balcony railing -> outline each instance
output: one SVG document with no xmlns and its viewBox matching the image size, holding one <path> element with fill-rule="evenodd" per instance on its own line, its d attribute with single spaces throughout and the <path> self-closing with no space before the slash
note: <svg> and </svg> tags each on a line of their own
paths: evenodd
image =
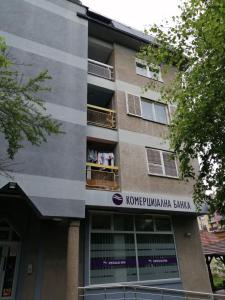
<svg viewBox="0 0 225 300">
<path fill-rule="evenodd" d="M 116 127 L 116 112 L 113 110 L 108 109 L 97 106 L 92 105 L 88 104 L 87 107 L 87 122 L 88 124 L 97 126 L 113 129 L 117 128 Z"/>
<path fill-rule="evenodd" d="M 118 167 L 114 166 L 109 166 L 93 163 L 86 162 L 86 186 L 89 188 L 97 189 L 112 190 L 118 190 L 119 186 L 118 181 Z"/>
<path fill-rule="evenodd" d="M 99 300 L 113 300 L 117 299 L 124 300 L 147 300 L 153 299 L 168 300 L 225 300 L 225 294 L 215 294 L 185 290 L 171 289 L 167 288 L 155 287 L 131 284 L 102 284 L 100 285 L 95 285 L 83 287 L 79 287 L 79 294 L 81 299 L 90 300 L 98 299 Z"/>
<path fill-rule="evenodd" d="M 110 80 L 114 80 L 113 68 L 114 67 L 91 59 L 88 59 L 88 73 L 96 76 L 104 78 Z"/>
</svg>

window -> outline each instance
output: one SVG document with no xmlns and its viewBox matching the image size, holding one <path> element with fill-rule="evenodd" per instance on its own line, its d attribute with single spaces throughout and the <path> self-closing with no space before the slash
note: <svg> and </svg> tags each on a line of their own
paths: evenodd
<svg viewBox="0 0 225 300">
<path fill-rule="evenodd" d="M 153 79 L 163 82 L 161 74 L 161 71 L 159 66 L 152 65 L 148 65 L 146 61 L 140 59 L 136 59 L 136 73 L 139 75 Z"/>
<path fill-rule="evenodd" d="M 162 103 L 152 101 L 133 94 L 127 93 L 126 96 L 127 113 L 130 115 L 137 116 L 135 117 L 140 117 L 147 120 L 156 122 L 164 124 L 168 124 L 169 117 L 168 116 L 168 112 L 167 105 L 166 105 Z"/>
<path fill-rule="evenodd" d="M 142 114 L 142 118 L 152 121 L 159 122 L 159 123 L 168 124 L 168 120 L 167 107 L 165 104 L 158 103 L 150 101 L 146 99 L 141 99 Z"/>
<path fill-rule="evenodd" d="M 178 177 L 177 165 L 176 162 L 171 156 L 171 154 L 173 153 L 160 150 L 150 148 L 146 148 L 147 155 L 148 167 L 149 174 L 166 176 L 171 177 Z"/>
<path fill-rule="evenodd" d="M 90 284 L 98 284 L 135 281 L 179 278 L 179 274 L 176 255 L 175 245 L 170 218 L 165 216 L 147 216 L 119 214 L 111 214 L 95 213 L 91 218 L 90 249 Z M 107 230 L 103 230 L 104 225 L 99 224 L 99 229 L 95 225 L 101 221 L 104 222 L 106 216 L 111 224 Z"/>
<path fill-rule="evenodd" d="M 127 111 L 129 114 L 141 117 L 141 106 L 140 97 L 138 96 L 127 93 L 126 95 Z"/>
</svg>

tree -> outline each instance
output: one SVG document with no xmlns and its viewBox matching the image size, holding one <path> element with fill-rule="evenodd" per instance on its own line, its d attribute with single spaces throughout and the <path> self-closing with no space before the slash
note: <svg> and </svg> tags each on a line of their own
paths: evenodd
<svg viewBox="0 0 225 300">
<path fill-rule="evenodd" d="M 146 60 L 149 65 L 166 65 L 167 70 L 172 66 L 177 69 L 176 76 L 169 85 L 161 89 L 163 101 L 176 104 L 177 108 L 170 126 L 169 135 L 171 148 L 179 161 L 181 178 L 188 180 L 191 178 L 195 178 L 194 193 L 193 197 L 198 209 L 206 202 L 211 213 L 216 211 L 225 214 L 225 1 L 217 0 L 185 0 L 180 8 L 182 14 L 173 18 L 173 23 L 159 26 L 153 25 L 146 31 L 155 37 L 155 45 L 143 46 L 138 56 Z M 191 163 L 193 159 L 200 159 L 200 170 L 196 172 Z M 147 88 L 152 87 L 151 82 Z"/>
<path fill-rule="evenodd" d="M 23 147 L 23 142 L 28 141 L 34 145 L 39 145 L 43 142 L 47 142 L 47 136 L 53 134 L 60 134 L 60 123 L 52 119 L 51 116 L 46 114 L 46 109 L 42 98 L 43 92 L 51 90 L 43 84 L 52 77 L 48 74 L 48 71 L 44 71 L 38 74 L 36 77 L 25 80 L 22 72 L 18 69 L 18 65 L 9 58 L 9 50 L 3 37 L 0 37 L 0 132 L 7 143 L 7 153 L 1 153 L 0 167 L 0 171 L 5 171 L 9 165 L 8 161 L 5 160 L 5 154 L 8 159 L 13 160 L 15 155 L 19 149 Z"/>
</svg>

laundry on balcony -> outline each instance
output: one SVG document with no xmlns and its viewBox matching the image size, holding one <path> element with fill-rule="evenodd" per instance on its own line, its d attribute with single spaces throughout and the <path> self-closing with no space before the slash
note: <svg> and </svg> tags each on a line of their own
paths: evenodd
<svg viewBox="0 0 225 300">
<path fill-rule="evenodd" d="M 96 150 L 92 149 L 88 149 L 87 160 L 89 162 L 95 163 L 100 165 L 109 166 L 114 166 L 114 154 L 111 152 L 100 152 Z"/>
<path fill-rule="evenodd" d="M 118 167 L 114 165 L 114 159 L 115 161 L 114 153 L 110 152 L 100 152 L 96 150 L 92 149 L 88 149 L 87 154 L 86 173 L 86 177 L 87 181 L 86 184 L 88 188 L 100 189 L 111 190 L 116 190 L 119 188 L 118 181 Z"/>
</svg>

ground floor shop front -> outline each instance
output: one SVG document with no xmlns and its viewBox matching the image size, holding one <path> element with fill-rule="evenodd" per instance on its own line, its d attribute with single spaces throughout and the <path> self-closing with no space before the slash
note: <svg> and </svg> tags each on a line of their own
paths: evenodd
<svg viewBox="0 0 225 300">
<path fill-rule="evenodd" d="M 81 219 L 55 218 L 42 218 L 29 203 L 21 198 L 12 195 L 7 197 L 1 197 L 0 206 L 0 299 L 15 300 L 73 300 L 78 299 L 78 286 L 95 287 L 96 293 L 103 284 L 113 285 L 118 284 L 142 285 L 199 291 L 204 292 L 211 292 L 208 274 L 201 248 L 199 234 L 195 215 L 175 214 L 154 211 L 117 209 L 86 207 L 86 217 Z M 86 299 L 101 299 L 101 296 L 89 296 L 86 290 Z"/>
<path fill-rule="evenodd" d="M 196 216 L 174 215 L 164 213 L 136 212 L 127 212 L 103 211 L 89 210 L 86 217 L 85 234 L 85 246 L 84 285 L 88 286 L 93 285 L 97 286 L 103 284 L 122 284 L 126 283 L 131 284 L 146 285 L 206 292 L 211 292 L 207 270 L 202 252 L 196 218 Z"/>
<path fill-rule="evenodd" d="M 61 300 L 66 299 L 71 300 L 77 299 L 79 268 L 79 241 L 80 223 L 79 219 L 43 218 L 31 203 L 19 195 L 11 194 L 0 195 L 0 300 Z"/>
</svg>

